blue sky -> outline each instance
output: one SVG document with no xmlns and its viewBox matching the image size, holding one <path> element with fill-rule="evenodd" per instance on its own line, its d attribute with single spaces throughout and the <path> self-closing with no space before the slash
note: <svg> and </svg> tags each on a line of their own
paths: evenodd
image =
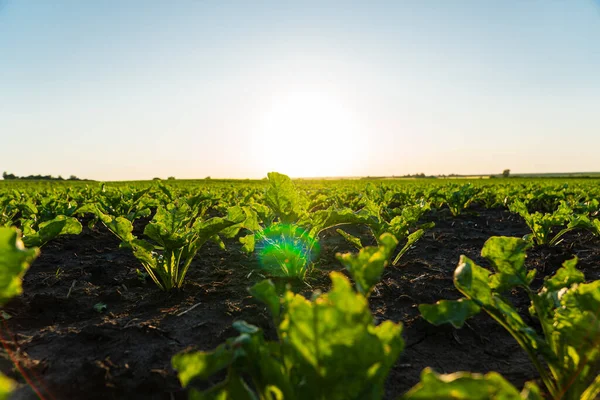
<svg viewBox="0 0 600 400">
<path fill-rule="evenodd" d="M 497 173 L 508 167 L 514 172 L 599 171 L 600 159 L 600 3 L 592 0 L 564 0 L 262 1 L 204 0 L 154 1 L 0 0 L 0 169 L 20 175 L 37 174 L 70 175 L 103 180 L 138 179 L 173 176 L 182 178 L 225 177 L 263 177 L 270 169 L 297 176 L 480 173 Z"/>
</svg>

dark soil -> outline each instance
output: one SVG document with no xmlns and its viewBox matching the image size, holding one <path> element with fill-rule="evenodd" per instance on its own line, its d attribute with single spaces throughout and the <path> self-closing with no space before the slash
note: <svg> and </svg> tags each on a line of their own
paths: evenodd
<svg viewBox="0 0 600 400">
<path fill-rule="evenodd" d="M 25 277 L 23 296 L 12 301 L 3 309 L 11 316 L 0 331 L 6 350 L 0 365 L 1 370 L 21 382 L 14 399 L 36 399 L 35 389 L 46 399 L 180 399 L 187 398 L 169 364 L 173 355 L 185 349 L 212 349 L 236 333 L 231 327 L 232 322 L 242 319 L 272 332 L 270 318 L 264 307 L 252 299 L 245 289 L 263 278 L 254 257 L 243 254 L 236 240 L 228 242 L 227 252 L 210 243 L 203 247 L 190 269 L 184 289 L 180 292 L 164 294 L 150 281 L 142 282 L 135 271 L 142 267 L 127 249 L 119 249 L 119 242 L 103 226 L 87 229 L 79 236 L 57 238 L 46 246 Z M 455 218 L 443 213 L 431 218 L 437 224 L 404 257 L 398 266 L 387 268 L 370 301 L 377 321 L 390 320 L 403 322 L 406 348 L 389 376 L 385 398 L 395 398 L 418 382 L 420 373 L 427 365 L 444 374 L 462 370 L 477 372 L 498 371 L 518 387 L 537 376 L 525 353 L 501 327 L 484 314 L 475 317 L 461 330 L 430 325 L 419 316 L 417 304 L 460 297 L 452 282 L 452 275 L 461 253 L 486 266 L 479 254 L 485 241 L 493 235 L 522 236 L 529 231 L 521 219 L 502 209 L 478 210 Z M 580 268 L 590 280 L 600 278 L 600 240 L 586 233 L 573 233 L 555 248 L 538 247 L 530 251 L 527 263 L 538 270 L 538 284 L 544 276 L 551 274 L 567 259 L 577 254 Z M 353 250 L 337 235 L 326 233 L 322 239 L 318 268 L 309 276 L 308 283 L 293 286 L 307 296 L 314 290 L 326 291 L 329 286 L 328 271 L 341 270 L 334 253 Z M 527 299 L 520 293 L 514 293 L 513 299 L 526 319 Z M 93 308 L 103 302 L 107 309 L 101 313 Z"/>
</svg>

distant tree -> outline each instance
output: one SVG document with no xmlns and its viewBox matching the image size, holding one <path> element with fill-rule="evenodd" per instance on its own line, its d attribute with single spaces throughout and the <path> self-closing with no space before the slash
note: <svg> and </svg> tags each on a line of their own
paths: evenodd
<svg viewBox="0 0 600 400">
<path fill-rule="evenodd" d="M 8 180 L 16 179 L 16 176 L 13 174 L 9 174 L 6 172 L 4 172 L 3 175 L 3 179 Z"/>
<path fill-rule="evenodd" d="M 153 180 L 156 181 L 158 181 L 162 179 L 158 177 L 154 177 Z"/>
<path fill-rule="evenodd" d="M 510 169 L 506 169 L 502 172 L 502 176 L 505 178 L 508 178 L 510 175 Z"/>
<path fill-rule="evenodd" d="M 170 180 L 175 180 L 176 178 L 172 176 L 171 176 L 166 179 Z"/>
<path fill-rule="evenodd" d="M 211 176 L 207 176 L 206 178 L 205 176 L 205 180 L 210 180 L 211 178 Z"/>
<path fill-rule="evenodd" d="M 80 180 L 77 176 L 73 175 L 69 175 L 71 176 L 67 179 L 70 180 Z"/>
</svg>

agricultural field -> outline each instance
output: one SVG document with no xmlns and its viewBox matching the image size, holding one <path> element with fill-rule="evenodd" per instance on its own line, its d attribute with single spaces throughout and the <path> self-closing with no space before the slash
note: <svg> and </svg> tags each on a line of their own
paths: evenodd
<svg viewBox="0 0 600 400">
<path fill-rule="evenodd" d="M 593 399 L 600 398 L 600 179 L 454 179 L 293 181 L 283 174 L 270 173 L 268 179 L 257 181 L 207 180 L 163 180 L 131 182 L 0 182 L 0 294 L 3 352 L 1 362 L 0 399 L 12 390 L 11 399 L 320 399 Z"/>
</svg>

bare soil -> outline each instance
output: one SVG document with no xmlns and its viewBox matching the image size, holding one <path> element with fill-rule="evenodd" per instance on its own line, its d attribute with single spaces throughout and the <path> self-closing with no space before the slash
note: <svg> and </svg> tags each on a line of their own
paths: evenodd
<svg viewBox="0 0 600 400">
<path fill-rule="evenodd" d="M 242 253 L 236 239 L 227 243 L 227 252 L 210 243 L 202 248 L 189 271 L 184 290 L 172 293 L 163 293 L 150 281 L 142 281 L 135 270 L 142 267 L 128 249 L 119 249 L 119 241 L 101 225 L 91 229 L 85 228 L 80 236 L 58 238 L 46 246 L 25 277 L 23 295 L 9 303 L 3 310 L 12 317 L 2 322 L 0 333 L 5 347 L 0 369 L 20 383 L 15 399 L 27 400 L 37 398 L 36 392 L 44 399 L 185 399 L 186 395 L 170 365 L 172 355 L 187 349 L 212 349 L 236 333 L 231 327 L 232 322 L 242 319 L 264 328 L 268 335 L 274 331 L 265 307 L 253 300 L 246 289 L 263 278 L 256 257 Z M 398 266 L 387 268 L 370 301 L 376 319 L 403 322 L 406 347 L 390 375 L 386 387 L 386 399 L 395 398 L 417 383 L 422 369 L 429 366 L 440 372 L 447 373 L 463 370 L 478 372 L 498 371 L 519 387 L 538 376 L 524 353 L 506 331 L 485 315 L 475 317 L 461 330 L 430 325 L 419 316 L 417 304 L 461 297 L 452 282 L 452 275 L 461 253 L 486 266 L 479 254 L 483 244 L 491 235 L 522 236 L 529 232 L 521 218 L 501 209 L 476 209 L 455 218 L 442 211 L 427 217 L 437 224 L 404 257 Z M 570 234 L 557 248 L 537 247 L 529 252 L 528 265 L 538 270 L 537 285 L 574 254 L 579 257 L 579 266 L 589 280 L 600 279 L 600 240 L 582 232 Z M 307 296 L 314 290 L 329 290 L 328 271 L 341 270 L 334 253 L 353 250 L 336 234 L 326 232 L 321 239 L 321 254 L 307 284 L 297 283 L 292 287 Z M 523 294 L 516 291 L 510 295 L 528 322 L 533 323 L 526 312 L 529 303 Z M 140 234 L 147 220 L 136 223 L 136 232 Z M 100 302 L 107 306 L 101 313 L 93 307 Z"/>
</svg>

